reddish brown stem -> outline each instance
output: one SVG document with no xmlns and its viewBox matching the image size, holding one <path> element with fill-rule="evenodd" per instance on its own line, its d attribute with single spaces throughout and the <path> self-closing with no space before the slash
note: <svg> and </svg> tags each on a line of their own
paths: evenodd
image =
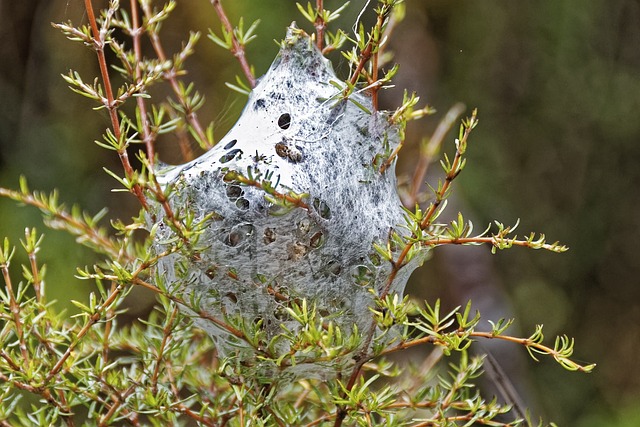
<svg viewBox="0 0 640 427">
<path fill-rule="evenodd" d="M 98 56 L 99 65 L 108 102 L 107 109 L 108 109 L 114 132 L 115 138 L 120 139 L 121 134 L 119 122 L 116 109 L 113 105 L 114 98 L 111 84 L 108 72 L 104 49 L 105 44 L 99 29 L 97 23 L 93 9 L 91 0 L 85 0 L 85 7 L 93 35 L 93 39 L 94 47 Z"/>
<path fill-rule="evenodd" d="M 106 315 L 107 319 L 104 330 L 103 338 L 102 359 L 106 366 L 108 364 L 109 348 L 109 340 L 111 333 L 113 325 L 113 318 L 115 313 L 113 309 L 108 310 Z M 111 286 L 110 293 L 114 293 L 117 288 L 117 283 L 114 281 L 112 281 Z"/>
<path fill-rule="evenodd" d="M 61 411 L 62 417 L 65 423 L 69 427 L 73 427 L 75 424 L 72 417 L 67 414 L 71 414 L 70 408 L 55 400 L 49 389 L 44 388 L 40 386 L 34 386 L 30 384 L 18 381 L 5 375 L 0 372 L 0 380 L 4 383 L 11 383 L 11 385 L 18 389 L 23 390 L 36 395 L 42 396 L 43 399 L 56 408 Z"/>
<path fill-rule="evenodd" d="M 141 40 L 141 33 L 139 13 L 137 0 L 130 0 L 132 23 L 131 38 L 132 36 L 135 61 L 135 65 L 134 76 L 137 84 L 141 81 L 142 75 L 141 65 L 142 63 Z M 142 126 L 141 132 L 143 141 L 145 144 L 147 156 L 152 167 L 155 162 L 155 139 L 150 130 L 146 104 L 143 97 L 136 97 L 137 104 L 140 112 L 140 118 Z"/>
<path fill-rule="evenodd" d="M 102 253 L 107 254 L 117 259 L 119 254 L 119 249 L 115 243 L 97 230 L 78 220 L 69 213 L 65 211 L 58 211 L 52 212 L 47 204 L 42 201 L 39 197 L 29 194 L 25 194 L 16 191 L 0 188 L 0 195 L 25 204 L 33 206 L 39 209 L 54 218 L 70 226 L 73 230 L 72 234 L 83 237 L 83 241 L 90 241 Z"/>
<path fill-rule="evenodd" d="M 379 84 L 375 84 L 378 80 L 378 59 L 380 38 L 382 35 L 382 31 L 386 21 L 392 9 L 392 6 L 384 5 L 381 9 L 378 14 L 376 23 L 364 48 L 360 53 L 360 59 L 349 81 L 349 84 L 345 90 L 345 95 L 349 94 L 351 89 L 358 81 L 361 74 L 365 76 L 368 85 L 370 85 L 369 92 L 371 97 L 374 110 L 378 110 L 378 93 L 381 86 Z M 365 66 L 370 61 L 372 61 L 372 69 L 371 73 L 366 73 Z"/>
<path fill-rule="evenodd" d="M 129 396 L 136 391 L 136 385 L 132 385 L 122 393 L 113 393 L 112 400 L 114 400 L 114 404 L 110 406 L 108 411 L 100 420 L 98 424 L 99 427 L 105 427 L 111 425 L 110 420 L 116 412 L 126 401 L 128 396 Z"/>
<path fill-rule="evenodd" d="M 419 225 L 420 230 L 425 230 L 431 226 L 435 214 L 440 206 L 446 195 L 452 182 L 456 177 L 459 172 L 459 168 L 463 153 L 457 148 L 454 159 L 442 185 L 436 195 L 435 201 L 431 203 L 428 209 Z M 412 239 L 407 243 L 398 257 L 393 263 L 393 268 L 389 276 L 385 287 L 379 297 L 384 298 L 388 293 L 392 283 L 400 269 L 404 266 L 405 260 L 410 251 L 417 241 Z M 458 146 L 466 145 L 469 136 L 473 128 L 473 124 L 476 120 L 476 112 L 475 109 L 470 120 L 470 124 L 466 129 Z M 421 236 L 411 236 L 417 238 Z"/>
<path fill-rule="evenodd" d="M 234 33 L 234 30 L 224 10 L 220 0 L 211 0 L 214 9 L 227 33 L 231 35 L 232 43 L 231 52 L 239 61 L 243 72 L 248 81 L 251 88 L 254 88 L 256 84 L 256 79 L 246 58 L 244 46 L 239 43 Z"/>
<path fill-rule="evenodd" d="M 291 195 L 278 192 L 272 189 L 268 191 L 265 188 L 262 182 L 246 177 L 238 173 L 230 172 L 224 178 L 231 180 L 235 180 L 243 184 L 257 188 L 262 190 L 266 193 L 280 200 L 285 202 L 290 203 L 298 207 L 309 211 L 309 206 L 299 198 L 291 196 Z"/>
<path fill-rule="evenodd" d="M 377 49 L 373 54 L 372 59 L 372 67 L 371 83 L 378 81 L 378 68 L 379 50 Z M 371 95 L 372 103 L 374 110 L 378 111 L 378 95 L 380 87 L 381 86 L 375 85 L 370 89 Z"/>
<path fill-rule="evenodd" d="M 19 342 L 19 346 L 24 363 L 29 363 L 30 359 L 25 340 L 22 320 L 20 314 L 20 307 L 16 299 L 12 284 L 12 281 L 9 272 L 9 262 L 7 259 L 7 262 L 1 265 L 1 268 L 5 284 L 9 298 L 9 307 L 13 317 L 17 337 Z"/>
<path fill-rule="evenodd" d="M 159 376 L 165 349 L 167 345 L 169 338 L 173 332 L 174 324 L 175 319 L 178 313 L 178 307 L 176 306 L 170 316 L 165 325 L 163 329 L 163 336 L 162 341 L 159 347 L 155 365 L 153 373 L 151 380 L 152 388 L 152 392 L 155 394 L 157 391 L 157 384 Z"/>
<path fill-rule="evenodd" d="M 120 141 L 122 136 L 120 124 L 117 111 L 117 106 L 114 101 L 114 97 L 109 75 L 107 65 L 104 49 L 105 43 L 104 36 L 98 27 L 91 0 L 84 1 L 89 22 L 93 35 L 94 48 L 98 57 L 98 61 L 107 100 L 107 106 L 115 138 Z M 131 180 L 134 175 L 134 171 L 129 160 L 126 148 L 118 149 L 118 154 L 124 169 L 127 179 Z M 132 191 L 138 199 L 145 210 L 148 211 L 149 207 L 148 203 L 140 185 L 136 183 L 132 186 Z"/>
<path fill-rule="evenodd" d="M 323 4 L 323 0 L 316 0 L 316 18 L 314 24 L 316 31 L 316 45 L 321 52 L 323 49 L 324 34 L 326 27 L 326 23 L 322 17 L 322 13 L 324 10 Z"/>
<path fill-rule="evenodd" d="M 359 76 L 362 71 L 364 67 L 371 57 L 371 53 L 373 48 L 373 44 L 371 39 L 370 39 L 364 50 L 360 54 L 360 60 L 356 67 L 350 80 L 351 85 L 355 85 L 358 80 Z"/>
<path fill-rule="evenodd" d="M 417 203 L 418 193 L 426 175 L 429 166 L 433 161 L 434 156 L 439 152 L 445 136 L 464 109 L 464 105 L 459 102 L 449 109 L 444 118 L 439 123 L 428 143 L 421 148 L 420 156 L 414 172 L 409 193 L 409 197 L 405 204 L 408 208 L 412 208 Z"/>
<path fill-rule="evenodd" d="M 193 410 L 182 404 L 179 404 L 176 409 L 179 412 L 183 413 L 199 423 L 206 426 L 217 426 L 218 424 L 209 419 L 204 417 L 199 413 Z"/>
<path fill-rule="evenodd" d="M 463 152 L 458 148 L 449 172 L 446 177 L 444 183 L 436 195 L 436 200 L 430 207 L 420 224 L 420 230 L 426 230 L 431 224 L 435 214 L 449 188 L 450 184 L 457 175 Z M 373 339 L 376 327 L 375 323 L 373 323 L 363 343 L 363 349 L 362 354 L 357 357 L 355 365 L 346 387 L 346 390 L 351 390 L 360 374 L 362 367 L 366 362 L 369 357 L 368 353 L 368 349 Z M 400 269 L 404 266 L 404 262 L 410 251 L 413 246 L 418 240 L 411 239 L 405 246 L 396 260 L 392 262 L 392 268 L 384 288 L 378 297 L 382 299 L 386 297 L 394 280 Z M 476 118 L 476 110 L 473 114 L 458 146 L 459 147 L 466 144 Z M 337 410 L 334 427 L 340 427 L 346 415 L 344 408 L 339 406 Z M 415 238 L 420 236 L 411 236 Z"/>
<path fill-rule="evenodd" d="M 199 140 L 203 142 L 208 149 L 213 146 L 208 139 L 195 111 L 191 111 L 183 96 L 180 83 L 178 79 L 176 70 L 172 68 L 165 75 L 185 112 L 187 121 L 197 135 Z M 148 35 L 152 46 L 159 60 L 163 63 L 167 61 L 167 57 L 157 32 L 153 31 L 148 31 Z M 183 153 L 192 153 L 187 141 L 183 139 L 179 139 L 180 148 Z M 148 18 L 152 16 L 152 11 L 149 2 L 143 4 L 144 13 Z M 185 154 L 185 160 L 190 160 L 191 154 Z"/>
<path fill-rule="evenodd" d="M 77 347 L 82 339 L 91 328 L 94 325 L 103 317 L 103 310 L 100 308 L 90 316 L 88 321 L 74 338 L 65 352 L 60 358 L 56 364 L 51 370 L 45 379 L 45 383 L 49 383 L 59 372 L 76 347 Z M 117 287 L 107 298 L 101 306 L 101 308 L 110 306 L 115 301 L 121 290 L 121 287 Z"/>
<path fill-rule="evenodd" d="M 376 30 L 379 35 L 385 22 L 391 10 L 390 6 L 385 6 L 378 15 L 375 26 L 364 49 L 360 52 L 360 59 L 351 77 L 350 82 L 351 85 L 355 85 L 357 82 L 361 72 L 372 57 L 374 50 L 377 46 L 379 42 L 379 39 L 375 37 Z"/>
<path fill-rule="evenodd" d="M 137 97 L 137 103 L 140 111 L 142 126 L 142 136 L 147 148 L 147 156 L 151 167 L 153 167 L 155 158 L 154 143 L 155 145 L 155 135 L 151 132 L 148 120 L 147 110 L 145 100 L 141 97 Z M 131 0 L 132 18 L 132 35 L 134 47 L 134 53 L 136 62 L 135 75 L 136 80 L 141 79 L 141 72 L 140 65 L 142 62 L 142 56 L 140 44 L 140 37 L 141 31 L 138 13 L 137 0 Z M 182 226 L 176 219 L 174 214 L 168 202 L 163 196 L 158 199 L 162 206 L 166 216 L 174 226 L 179 233 L 185 244 L 189 244 L 188 240 L 184 237 L 184 231 Z M 154 44 L 160 60 L 164 62 L 164 54 L 158 39 Z M 154 179 L 152 184 L 155 189 L 155 194 L 162 194 L 162 189 L 157 181 Z M 207 141 L 197 120 L 193 120 L 192 125 L 202 134 L 203 140 Z M 179 93 L 179 85 L 173 76 L 172 85 L 177 93 Z M 157 33 L 152 32 L 153 36 L 157 37 Z M 194 122 L 197 126 L 195 127 Z"/>
</svg>

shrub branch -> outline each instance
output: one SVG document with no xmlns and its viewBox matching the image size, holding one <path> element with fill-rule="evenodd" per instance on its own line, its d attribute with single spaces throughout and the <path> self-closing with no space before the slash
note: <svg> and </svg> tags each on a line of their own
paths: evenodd
<svg viewBox="0 0 640 427">
<path fill-rule="evenodd" d="M 114 135 L 118 141 L 122 139 L 122 133 L 120 123 L 118 116 L 117 103 L 115 102 L 110 78 L 108 72 L 108 68 L 104 50 L 105 44 L 105 39 L 107 32 L 106 28 L 100 30 L 97 23 L 91 0 L 84 0 L 85 7 L 90 26 L 93 34 L 92 42 L 97 55 L 101 75 L 106 94 L 107 102 L 105 106 L 109 114 Z M 135 174 L 134 170 L 130 163 L 127 151 L 125 145 L 117 150 L 118 155 L 123 166 L 125 174 L 128 180 L 132 180 Z M 140 185 L 136 183 L 132 186 L 132 191 L 139 201 L 145 210 L 149 210 L 149 206 L 145 196 Z M 106 16 L 104 26 L 108 25 L 109 20 L 109 16 Z M 115 11 L 109 7 L 107 14 L 111 14 Z"/>
<path fill-rule="evenodd" d="M 256 84 L 256 79 L 246 57 L 244 46 L 240 44 L 235 34 L 234 29 L 227 16 L 222 5 L 221 0 L 211 0 L 212 5 L 226 32 L 230 35 L 232 44 L 230 51 L 238 60 L 241 66 L 241 68 L 251 88 L 254 88 Z"/>
</svg>

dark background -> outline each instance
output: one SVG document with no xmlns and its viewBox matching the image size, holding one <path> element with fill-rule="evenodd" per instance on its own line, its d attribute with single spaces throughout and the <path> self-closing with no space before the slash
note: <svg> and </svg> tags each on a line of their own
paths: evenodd
<svg viewBox="0 0 640 427">
<path fill-rule="evenodd" d="M 407 2 L 407 18 L 393 35 L 391 47 L 402 67 L 394 88 L 385 93 L 383 104 L 393 109 L 405 88 L 415 91 L 439 113 L 411 128 L 399 174 L 410 175 L 419 140 L 431 134 L 437 122 L 456 101 L 479 109 L 480 125 L 472 135 L 467 167 L 457 181 L 449 213 L 464 212 L 481 231 L 493 219 L 512 224 L 521 217 L 520 234 L 538 231 L 571 247 L 570 252 L 560 255 L 515 248 L 491 257 L 487 248 L 445 248 L 414 275 L 409 292 L 422 298 L 441 297 L 450 308 L 471 298 L 486 319 L 517 318 L 515 333 L 529 334 L 536 323 L 544 323 L 547 337 L 565 333 L 576 338 L 576 358 L 599 365 L 593 374 L 568 373 L 548 359 L 538 364 L 524 357 L 524 349 L 494 350 L 533 413 L 568 426 L 640 426 L 640 260 L 638 256 L 640 185 L 640 4 L 638 0 L 490 0 L 476 1 L 416 0 Z M 126 217 L 138 210 L 133 197 L 109 191 L 117 185 L 101 171 L 103 166 L 120 171 L 116 157 L 93 144 L 109 124 L 104 111 L 94 112 L 92 102 L 69 91 L 60 75 L 73 67 L 88 81 L 98 74 L 95 56 L 89 49 L 66 40 L 50 23 L 71 20 L 76 24 L 87 23 L 80 0 L 0 1 L 0 185 L 16 189 L 20 173 L 26 176 L 34 190 L 60 189 L 62 199 L 95 212 L 107 204 L 113 217 Z M 187 81 L 194 81 L 209 101 L 200 114 L 204 121 L 214 120 L 218 138 L 232 126 L 245 101 L 223 86 L 240 72 L 235 59 L 205 38 L 208 26 L 219 32 L 219 23 L 208 0 L 181 1 L 162 32 L 168 52 L 175 51 L 191 28 L 203 31 L 196 56 L 189 61 Z M 247 24 L 260 17 L 259 38 L 248 47 L 248 58 L 261 76 L 277 52 L 276 42 L 291 21 L 304 22 L 292 0 L 248 0 L 224 3 L 233 22 L 243 15 Z M 94 258 L 65 235 L 48 230 L 41 258 L 49 265 L 48 290 L 63 308 L 70 296 L 80 298 L 88 285 L 73 278 L 76 267 L 91 263 Z M 25 226 L 42 227 L 39 212 L 0 199 L 0 236 L 9 235 L 15 245 Z M 354 0 L 340 23 L 349 29 L 364 1 Z M 182 160 L 168 147 L 160 153 L 163 160 L 176 163 Z M 335 10 L 342 2 L 326 0 L 325 7 Z M 343 70 L 345 61 L 335 56 L 336 67 Z M 447 140 L 446 150 L 451 153 L 453 133 Z"/>
</svg>

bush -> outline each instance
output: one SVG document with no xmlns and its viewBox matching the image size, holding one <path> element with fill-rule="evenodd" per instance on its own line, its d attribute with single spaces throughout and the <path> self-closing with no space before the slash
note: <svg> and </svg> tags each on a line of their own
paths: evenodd
<svg viewBox="0 0 640 427">
<path fill-rule="evenodd" d="M 443 177 L 424 198 L 416 184 L 406 190 L 404 209 L 397 194 L 394 165 L 404 143 L 406 125 L 434 111 L 410 93 L 394 112 L 379 111 L 378 91 L 389 86 L 397 67 L 384 72 L 386 39 L 403 17 L 404 6 L 400 0 L 378 0 L 371 28 L 359 23 L 356 34 L 328 30 L 341 11 L 325 11 L 322 1 L 298 9 L 315 31 L 311 36 L 292 26 L 269 73 L 258 82 L 244 52 L 259 24 L 232 26 L 219 0 L 211 3 L 223 26 L 208 37 L 238 58 L 243 75 L 228 87 L 250 95 L 244 114 L 228 135 L 214 142 L 213 124 L 203 125 L 197 115 L 205 99 L 185 78 L 185 60 L 192 54 L 200 34 L 192 32 L 180 51 L 167 56 L 159 32 L 177 2 L 155 7 L 148 1 L 133 2 L 129 11 L 114 1 L 96 17 L 90 1 L 85 1 L 89 25 L 55 24 L 70 40 L 84 43 L 97 54 L 101 77 L 88 80 L 73 71 L 63 77 L 74 91 L 89 98 L 108 113 L 111 124 L 98 145 L 117 154 L 123 172 L 108 171 L 122 190 L 135 195 L 142 209 L 137 217 L 101 226 L 105 210 L 94 215 L 60 204 L 57 195 L 31 191 L 23 178 L 18 190 L 0 188 L 0 195 L 41 209 L 48 227 L 64 230 L 104 258 L 100 263 L 78 270 L 78 276 L 97 284 L 86 302 L 73 301 L 79 312 L 70 317 L 56 311 L 47 299 L 44 284 L 45 269 L 37 262 L 42 236 L 28 228 L 21 244 L 30 261 L 22 267 L 24 281 L 16 285 L 9 274 L 15 250 L 6 238 L 0 256 L 5 286 L 0 307 L 0 421 L 5 425 L 182 425 L 408 425 L 421 426 L 533 424 L 524 410 L 484 398 L 475 386 L 486 358 L 468 356 L 468 350 L 478 338 L 504 340 L 524 346 L 533 358 L 550 355 L 566 369 L 590 372 L 594 367 L 572 361 L 573 341 L 564 335 L 546 346 L 541 325 L 526 339 L 506 333 L 512 321 L 497 319 L 486 332 L 479 327 L 480 313 L 471 313 L 471 304 L 443 313 L 439 301 L 417 303 L 402 293 L 407 279 L 437 245 L 491 245 L 494 251 L 518 246 L 562 252 L 568 248 L 533 233 L 521 240 L 513 234 L 516 227 L 497 223 L 478 235 L 460 213 L 449 224 L 438 223 L 453 182 L 466 165 L 465 154 L 478 119 L 476 110 L 460 124 L 453 156 L 442 156 Z M 123 322 L 123 303 L 136 286 L 155 293 L 158 304 L 148 316 L 132 323 Z M 183 166 L 168 167 L 157 160 L 157 140 L 174 137 L 189 162 L 192 142 L 208 152 Z M 399 363 L 388 356 L 418 346 L 435 348 L 421 367 Z M 423 148 L 412 182 L 420 184 L 442 141 L 434 140 Z M 322 56 L 339 50 L 349 63 L 349 76 L 340 80 Z M 142 40 L 150 43 L 155 56 L 142 56 Z M 106 50 L 110 51 L 117 77 L 110 76 Z M 164 101 L 161 88 L 173 93 Z"/>
</svg>

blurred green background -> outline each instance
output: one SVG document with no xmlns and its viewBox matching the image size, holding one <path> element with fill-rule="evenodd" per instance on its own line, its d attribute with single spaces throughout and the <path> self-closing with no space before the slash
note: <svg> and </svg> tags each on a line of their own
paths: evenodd
<svg viewBox="0 0 640 427">
<path fill-rule="evenodd" d="M 559 255 L 515 248 L 491 257 L 487 248 L 445 248 L 414 275 L 409 292 L 422 298 L 442 297 L 449 308 L 471 298 L 487 320 L 515 316 L 521 334 L 529 334 L 536 323 L 544 323 L 548 336 L 565 333 L 576 338 L 576 357 L 599 365 L 591 376 L 566 372 L 551 361 L 534 362 L 525 358 L 522 349 L 491 348 L 534 413 L 567 426 L 640 426 L 640 263 L 638 258 L 640 218 L 640 1 L 634 0 L 490 0 L 476 1 L 407 0 L 407 17 L 393 35 L 390 47 L 401 66 L 395 88 L 384 94 L 383 106 L 395 108 L 404 88 L 415 91 L 439 113 L 412 128 L 398 174 L 410 176 L 419 141 L 430 134 L 449 107 L 458 101 L 479 109 L 480 125 L 472 136 L 467 167 L 457 182 L 449 213 L 461 210 L 482 230 L 493 218 L 510 224 L 521 218 L 520 233 L 539 231 L 572 247 L 569 252 Z M 60 75 L 73 67 L 88 81 L 98 74 L 95 56 L 88 48 L 68 41 L 49 24 L 69 20 L 77 24 L 86 22 L 81 0 L 0 0 L 0 186 L 16 188 L 19 174 L 25 174 L 34 190 L 60 189 L 62 201 L 79 204 L 94 213 L 106 204 L 112 217 L 125 218 L 138 210 L 133 197 L 109 191 L 117 184 L 102 172 L 102 167 L 120 171 L 116 157 L 93 144 L 109 124 L 104 111 L 92 112 L 93 103 L 69 91 Z M 203 36 L 194 57 L 189 60 L 186 81 L 193 81 L 209 101 L 200 113 L 203 122 L 214 121 L 218 138 L 233 125 L 245 100 L 223 86 L 240 72 L 235 59 Z M 246 50 L 258 76 L 265 72 L 277 51 L 277 45 L 290 21 L 304 22 L 292 0 L 249 0 L 224 2 L 232 21 L 261 19 L 257 38 Z M 76 267 L 92 263 L 95 257 L 78 246 L 66 235 L 48 230 L 42 257 L 49 267 L 48 289 L 64 308 L 69 297 L 81 298 L 88 285 L 73 278 Z M 189 30 L 219 29 L 219 22 L 207 0 L 181 1 L 162 32 L 167 51 L 174 52 L 186 38 Z M 26 225 L 42 228 L 39 212 L 0 199 L 0 235 L 17 243 Z M 338 24 L 349 29 L 366 1 L 354 0 Z M 166 146 L 160 157 L 169 164 L 181 162 L 177 152 Z M 343 2 L 325 0 L 325 7 L 334 10 Z M 344 70 L 344 60 L 334 55 L 337 70 Z M 451 134 L 446 149 L 451 152 Z"/>
</svg>

